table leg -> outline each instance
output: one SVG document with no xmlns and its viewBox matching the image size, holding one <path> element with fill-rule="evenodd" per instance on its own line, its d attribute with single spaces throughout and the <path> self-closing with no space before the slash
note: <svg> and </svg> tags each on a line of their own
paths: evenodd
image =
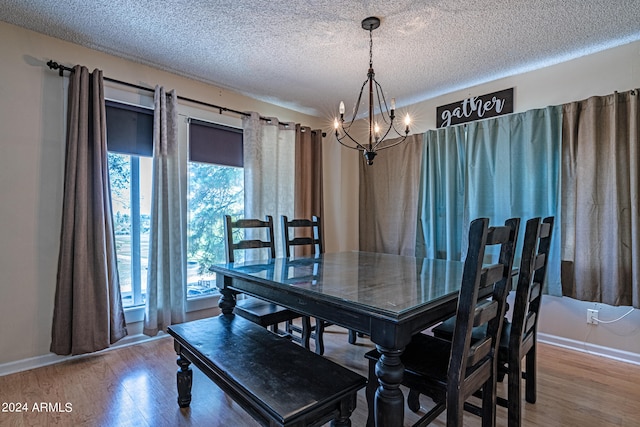
<svg viewBox="0 0 640 427">
<path fill-rule="evenodd" d="M 223 314 L 228 315 L 233 313 L 233 310 L 236 304 L 236 297 L 235 292 L 227 288 L 223 287 L 219 289 L 221 294 L 218 305 L 221 310 Z"/>
<path fill-rule="evenodd" d="M 177 363 L 180 368 L 177 373 L 178 404 L 180 408 L 184 408 L 189 407 L 191 400 L 192 378 L 192 372 L 189 361 L 181 355 L 178 356 Z"/>
<path fill-rule="evenodd" d="M 375 394 L 374 409 L 376 427 L 402 427 L 404 416 L 404 397 L 400 387 L 403 376 L 404 368 L 400 358 L 403 350 L 384 348 L 380 346 L 376 346 L 378 351 L 381 355 L 375 367 L 375 373 L 378 379 L 378 388 Z"/>
</svg>

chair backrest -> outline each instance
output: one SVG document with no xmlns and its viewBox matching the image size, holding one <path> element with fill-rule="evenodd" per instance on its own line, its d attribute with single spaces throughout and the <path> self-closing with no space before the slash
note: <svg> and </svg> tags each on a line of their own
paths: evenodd
<svg viewBox="0 0 640 427">
<path fill-rule="evenodd" d="M 322 240 L 322 231 L 320 217 L 314 216 L 310 219 L 294 219 L 290 220 L 284 214 L 281 218 L 284 251 L 285 257 L 290 257 L 294 247 L 299 246 L 313 246 L 316 255 L 324 252 Z"/>
<path fill-rule="evenodd" d="M 233 221 L 230 215 L 225 215 L 225 222 L 224 226 L 225 236 L 225 245 L 227 262 L 234 262 L 234 251 L 248 249 L 268 248 L 268 254 L 269 258 L 275 258 L 274 227 L 273 219 L 271 215 L 266 216 L 265 221 L 258 219 L 240 219 Z M 254 230 L 265 229 L 267 235 L 266 240 L 256 239 L 247 239 L 239 240 L 234 242 L 234 237 L 235 231 L 241 229 L 248 230 L 252 229 Z"/>
<path fill-rule="evenodd" d="M 554 222 L 554 217 L 548 217 L 543 220 L 538 217 L 528 220 L 526 225 L 518 280 L 511 323 L 511 330 L 509 348 L 515 349 L 528 340 L 535 337 L 544 281 L 545 279 Z"/>
<path fill-rule="evenodd" d="M 485 378 L 477 383 L 481 385 L 492 372 L 495 376 L 495 357 L 497 353 L 503 320 L 507 295 L 512 273 L 513 260 L 520 219 L 508 219 L 503 226 L 490 227 L 488 218 L 478 218 L 471 223 L 469 231 L 469 245 L 465 263 L 456 316 L 456 322 L 452 339 L 448 376 L 448 387 L 452 389 L 446 395 L 453 396 L 459 394 L 451 391 L 463 383 L 468 374 L 473 372 L 476 379 Z M 482 265 L 486 246 L 500 245 L 500 255 L 497 263 L 489 265 Z M 482 339 L 477 341 L 471 340 L 472 328 L 487 325 L 487 335 Z M 469 390 L 464 392 L 474 393 L 477 390 Z"/>
</svg>

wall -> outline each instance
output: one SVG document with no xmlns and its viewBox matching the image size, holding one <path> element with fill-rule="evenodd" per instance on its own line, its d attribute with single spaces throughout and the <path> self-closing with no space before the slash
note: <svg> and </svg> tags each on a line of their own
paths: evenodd
<svg viewBox="0 0 640 427">
<path fill-rule="evenodd" d="M 320 129 L 324 122 L 319 119 L 248 98 L 229 91 L 117 58 L 4 23 L 0 22 L 0 178 L 0 374 L 14 369 L 18 361 L 21 367 L 57 359 L 49 357 L 50 334 L 55 290 L 63 189 L 63 175 L 65 155 L 66 87 L 68 80 L 45 66 L 50 58 L 67 66 L 82 64 L 92 70 L 100 67 L 108 77 L 153 88 L 157 84 L 177 91 L 178 95 L 242 111 L 256 111 L 265 116 L 274 116 L 283 121 L 292 121 Z M 357 209 L 357 198 L 345 194 L 354 189 L 341 187 L 340 182 L 353 182 L 353 173 L 337 144 L 327 143 L 325 151 L 325 175 L 329 177 L 325 192 L 326 214 L 328 250 L 354 249 L 354 225 L 336 219 L 346 217 L 344 208 Z M 148 92 L 131 90 L 106 82 L 105 95 L 148 106 L 152 100 Z M 239 118 L 218 115 L 216 110 L 203 111 L 201 107 L 180 103 L 181 114 L 192 113 L 201 118 L 238 125 Z M 130 325 L 130 333 L 140 332 L 139 325 Z M 186 126 L 181 122 L 179 130 L 181 135 L 186 134 Z"/>
<path fill-rule="evenodd" d="M 106 76 L 150 87 L 157 84 L 176 89 L 179 95 L 209 102 L 242 111 L 251 110 L 286 121 L 296 121 L 319 129 L 325 121 L 247 98 L 231 92 L 97 52 L 0 22 L 0 186 L 0 376 L 4 366 L 32 366 L 48 355 L 58 253 L 64 160 L 65 86 L 67 79 L 48 69 L 46 63 L 50 58 L 70 67 L 77 63 L 104 70 Z M 436 106 L 510 87 L 515 87 L 515 109 L 519 112 L 548 105 L 554 105 L 640 86 L 640 43 L 635 43 L 537 71 L 495 81 L 408 107 L 417 120 L 412 132 L 420 133 L 434 127 Z M 560 298 L 545 297 L 541 323 L 541 336 L 550 341 L 640 362 L 639 310 L 619 322 L 609 325 L 590 326 L 586 324 L 586 308 L 598 308 L 602 319 L 611 319 L 624 313 L 624 309 Z M 358 181 L 358 153 L 335 144 L 329 134 L 324 143 L 326 240 L 328 251 L 357 249 Z M 146 102 L 144 94 L 126 93 L 140 102 Z M 110 84 L 110 94 L 122 90 Z"/>
<path fill-rule="evenodd" d="M 640 87 L 640 42 L 636 42 L 542 69 L 502 79 L 442 96 L 428 101 L 406 107 L 416 119 L 412 132 L 423 132 L 436 126 L 436 107 L 476 96 L 514 87 L 514 113 L 585 99 L 591 96 L 606 95 L 617 91 L 621 92 Z M 640 310 L 634 310 L 622 320 L 611 324 L 587 325 L 586 320 L 587 309 L 597 309 L 602 320 L 614 320 L 630 311 L 630 307 L 616 307 L 573 300 L 568 298 L 544 296 L 539 327 L 539 340 L 633 362 L 640 363 Z"/>
</svg>

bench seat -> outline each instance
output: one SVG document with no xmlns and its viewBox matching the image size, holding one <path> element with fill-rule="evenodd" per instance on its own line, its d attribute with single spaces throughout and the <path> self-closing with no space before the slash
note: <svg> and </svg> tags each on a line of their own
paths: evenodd
<svg viewBox="0 0 640 427">
<path fill-rule="evenodd" d="M 194 364 L 261 424 L 267 426 L 298 426 L 321 425 L 331 420 L 334 426 L 351 426 L 349 417 L 355 408 L 357 391 L 366 386 L 366 378 L 265 329 L 239 316 L 222 314 L 214 317 L 171 326 L 167 330 L 173 338 L 180 368 L 177 375 L 178 383 L 178 404 L 182 407 L 190 406 L 192 374 L 189 364 Z"/>
</svg>

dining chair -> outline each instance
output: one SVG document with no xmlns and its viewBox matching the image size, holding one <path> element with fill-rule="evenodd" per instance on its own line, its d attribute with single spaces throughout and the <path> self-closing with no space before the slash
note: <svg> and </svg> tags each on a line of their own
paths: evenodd
<svg viewBox="0 0 640 427">
<path fill-rule="evenodd" d="M 496 416 L 496 356 L 503 320 L 506 300 L 513 262 L 513 255 L 519 228 L 519 218 L 507 220 L 504 226 L 490 227 L 488 218 L 479 218 L 470 223 L 468 245 L 456 312 L 457 320 L 452 341 L 445 340 L 423 333 L 415 334 L 400 358 L 404 368 L 402 384 L 410 389 L 407 402 L 412 410 L 419 408 L 419 397 L 421 393 L 432 398 L 435 404 L 414 426 L 423 426 L 432 422 L 446 409 L 447 427 L 463 426 L 464 402 L 478 390 L 482 390 L 482 427 L 495 426 Z M 375 412 L 374 402 L 378 381 L 375 373 L 380 354 L 376 349 L 364 355 L 369 359 L 369 381 L 366 394 L 369 407 L 368 425 L 372 425 Z M 499 261 L 488 266 L 483 263 L 487 246 L 500 245 Z M 479 341 L 471 341 L 472 327 L 487 324 L 487 334 Z"/>
<path fill-rule="evenodd" d="M 288 259 L 294 253 L 296 247 L 312 247 L 313 254 L 317 255 L 324 252 L 322 230 L 321 222 L 319 217 L 314 216 L 310 219 L 303 218 L 293 219 L 290 220 L 286 215 L 281 215 L 281 224 L 283 247 L 283 252 Z M 313 339 L 315 343 L 315 352 L 320 355 L 324 355 L 324 343 L 323 336 L 325 327 L 330 323 L 315 317 L 315 325 L 312 326 L 309 317 L 303 315 L 301 328 L 296 325 L 291 321 L 286 322 L 286 329 L 297 342 L 298 336 L 293 333 L 301 334 L 300 340 L 307 339 Z M 310 334 L 302 333 L 305 328 L 308 328 Z M 309 343 L 302 343 L 305 347 L 309 348 Z"/>
<path fill-rule="evenodd" d="M 275 258 L 274 225 L 272 216 L 268 215 L 264 221 L 259 219 L 240 219 L 233 221 L 230 215 L 225 215 L 224 231 L 225 235 L 225 245 L 227 262 L 231 263 L 235 261 L 234 252 L 238 250 L 244 250 L 265 249 L 269 259 Z M 245 295 L 245 297 L 236 301 L 234 313 L 262 326 L 267 327 L 274 333 L 291 336 L 287 330 L 280 330 L 278 325 L 302 317 L 302 315 L 282 306 L 254 297 Z M 266 239 L 258 235 L 253 235 L 236 240 L 234 236 L 238 232 L 242 233 L 244 229 L 266 232 Z M 309 330 L 305 326 L 303 321 L 302 335 L 309 335 Z M 309 348 L 309 339 L 302 337 L 301 342 L 306 342 L 306 348 Z"/>
<path fill-rule="evenodd" d="M 505 318 L 498 355 L 498 381 L 508 376 L 507 399 L 497 396 L 497 404 L 508 408 L 508 427 L 517 427 L 521 425 L 521 379 L 525 379 L 525 400 L 530 403 L 536 403 L 536 356 L 537 340 L 536 335 L 543 288 L 546 272 L 554 222 L 554 217 L 550 216 L 543 219 L 539 217 L 529 219 L 526 224 L 517 285 L 515 291 L 514 305 L 510 321 Z M 451 340 L 456 318 L 452 318 L 433 329 L 433 334 L 437 337 Z M 475 328 L 472 334 L 472 339 L 480 339 L 487 332 L 481 328 Z M 467 410 L 477 413 L 479 408 L 468 405 Z M 525 358 L 524 372 L 522 362 Z"/>
</svg>

